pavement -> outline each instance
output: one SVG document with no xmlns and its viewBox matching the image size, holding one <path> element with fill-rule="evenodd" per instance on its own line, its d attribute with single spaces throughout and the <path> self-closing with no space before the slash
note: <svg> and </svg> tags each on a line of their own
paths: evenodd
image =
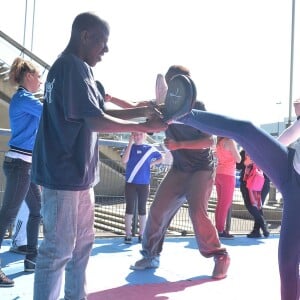
<svg viewBox="0 0 300 300">
<path fill-rule="evenodd" d="M 250 239 L 243 235 L 236 235 L 233 240 L 222 240 L 222 244 L 227 248 L 231 258 L 231 263 L 227 278 L 220 280 L 215 280 L 210 277 L 215 263 L 212 258 L 206 259 L 199 253 L 194 236 L 166 237 L 160 260 L 160 267 L 154 270 L 136 271 L 130 270 L 129 266 L 142 257 L 139 252 L 141 245 L 137 243 L 137 237 L 132 245 L 123 244 L 123 236 L 96 238 L 91 255 L 87 270 L 87 278 L 88 300 L 180 300 L 221 300 L 264 300 L 268 299 L 275 300 L 280 300 L 280 289 L 277 256 L 277 250 L 279 238 L 279 234 L 271 234 L 269 238 Z M 24 256 L 9 252 L 10 240 L 4 240 L 1 250 L 2 268 L 5 273 L 15 281 L 15 286 L 10 288 L 0 288 L 0 300 L 33 300 L 33 287 L 34 273 L 24 273 L 23 268 Z M 60 297 L 63 298 L 63 287 Z"/>
</svg>

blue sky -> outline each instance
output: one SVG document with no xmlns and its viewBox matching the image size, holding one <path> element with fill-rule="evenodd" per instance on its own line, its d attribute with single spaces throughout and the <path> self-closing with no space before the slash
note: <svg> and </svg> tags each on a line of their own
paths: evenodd
<svg viewBox="0 0 300 300">
<path fill-rule="evenodd" d="M 198 98 L 204 101 L 208 110 L 239 118 L 248 119 L 258 124 L 281 121 L 288 116 L 289 94 L 291 24 L 292 0 L 115 0 L 65 0 L 35 0 L 35 22 L 33 40 L 31 40 L 33 7 L 34 0 L 27 0 L 28 6 L 26 39 L 25 46 L 30 49 L 33 41 L 33 52 L 51 65 L 67 44 L 73 19 L 79 13 L 85 11 L 93 11 L 109 22 L 111 29 L 108 52 L 94 69 L 95 77 L 103 82 L 107 92 L 120 98 L 141 99 L 152 99 L 155 95 L 154 90 L 156 73 L 165 73 L 171 64 L 182 64 L 190 69 L 198 91 Z M 25 0 L 9 0 L 1 7 L 0 29 L 19 42 L 23 43 Z M 293 99 L 300 97 L 300 9 L 296 6 L 294 75 Z"/>
</svg>

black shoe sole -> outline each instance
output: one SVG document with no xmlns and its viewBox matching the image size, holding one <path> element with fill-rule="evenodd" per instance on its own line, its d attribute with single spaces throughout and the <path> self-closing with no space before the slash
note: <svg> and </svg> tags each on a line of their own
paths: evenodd
<svg viewBox="0 0 300 300">
<path fill-rule="evenodd" d="M 29 252 L 16 250 L 12 249 L 9 250 L 9 251 L 16 254 L 25 255 L 29 254 Z"/>
<path fill-rule="evenodd" d="M 9 288 L 10 287 L 14 287 L 14 284 L 4 284 L 6 285 L 0 284 L 0 287 Z"/>
</svg>

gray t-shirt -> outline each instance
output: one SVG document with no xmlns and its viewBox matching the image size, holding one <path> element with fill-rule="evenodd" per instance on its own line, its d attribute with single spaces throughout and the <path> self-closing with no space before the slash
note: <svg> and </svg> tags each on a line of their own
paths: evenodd
<svg viewBox="0 0 300 300">
<path fill-rule="evenodd" d="M 104 114 L 100 106 L 103 101 L 102 97 L 97 89 L 91 69 L 86 63 L 77 57 L 71 54 L 63 54 L 55 61 L 48 74 L 45 86 L 45 100 L 42 115 L 33 153 L 32 170 L 32 180 L 37 184 L 51 189 L 66 190 L 70 190 L 74 191 L 87 189 L 95 185 L 99 181 L 98 158 L 98 133 L 90 131 L 83 119 L 88 116 L 99 116 Z"/>
</svg>

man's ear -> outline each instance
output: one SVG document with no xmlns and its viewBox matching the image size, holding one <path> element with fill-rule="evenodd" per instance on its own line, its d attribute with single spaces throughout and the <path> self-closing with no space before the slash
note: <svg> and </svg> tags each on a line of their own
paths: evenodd
<svg viewBox="0 0 300 300">
<path fill-rule="evenodd" d="M 86 44 L 89 38 L 89 34 L 87 30 L 82 30 L 84 31 L 81 31 L 80 35 L 80 39 L 83 44 Z"/>
</svg>

